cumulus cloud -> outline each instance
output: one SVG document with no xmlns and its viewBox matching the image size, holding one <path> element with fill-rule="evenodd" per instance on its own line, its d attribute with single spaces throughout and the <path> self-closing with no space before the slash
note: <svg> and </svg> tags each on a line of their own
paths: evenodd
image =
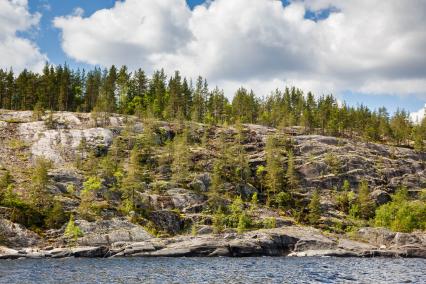
<svg viewBox="0 0 426 284">
<path fill-rule="evenodd" d="M 421 123 L 426 114 L 426 103 L 424 107 L 424 108 L 419 110 L 419 111 L 411 113 L 410 116 L 411 121 L 415 123 Z"/>
<path fill-rule="evenodd" d="M 28 5 L 27 0 L 0 0 L 0 68 L 5 69 L 13 67 L 15 71 L 20 71 L 25 68 L 35 71 L 40 71 L 48 57 L 42 54 L 36 44 L 29 40 L 21 37 L 17 35 L 17 32 L 22 32 L 30 30 L 37 27 L 41 16 L 39 13 L 31 14 L 28 10 Z"/>
<path fill-rule="evenodd" d="M 173 53 L 187 42 L 191 35 L 187 27 L 191 13 L 184 0 L 175 1 L 163 0 L 154 1 L 148 0 L 129 0 L 124 2 L 117 1 L 113 9 L 103 9 L 84 19 L 81 15 L 72 15 L 64 17 L 58 17 L 54 19 L 54 25 L 62 30 L 62 46 L 67 55 L 79 61 L 107 66 L 114 64 L 125 64 L 132 68 L 151 66 L 155 63 L 154 59 L 164 53 Z"/>
<path fill-rule="evenodd" d="M 73 15 L 55 18 L 54 25 L 62 31 L 62 46 L 67 54 L 78 61 L 107 66 L 126 64 L 132 68 L 141 67 L 149 71 L 163 67 L 169 72 L 178 69 L 189 76 L 205 75 L 213 84 L 221 84 L 234 87 L 242 84 L 261 92 L 288 84 L 292 84 L 321 93 L 336 93 L 347 91 L 378 94 L 413 95 L 426 100 L 426 28 L 426 1 L 372 0 L 343 1 L 335 0 L 308 0 L 292 1 L 288 6 L 277 0 L 221 0 L 209 1 L 191 10 L 184 0 L 128 0 L 116 2 L 113 8 L 100 10 L 89 16 Z M 308 14 L 317 16 L 309 18 Z"/>
</svg>

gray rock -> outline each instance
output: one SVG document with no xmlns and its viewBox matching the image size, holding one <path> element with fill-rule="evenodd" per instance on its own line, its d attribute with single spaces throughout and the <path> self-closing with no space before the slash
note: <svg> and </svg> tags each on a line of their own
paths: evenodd
<svg viewBox="0 0 426 284">
<path fill-rule="evenodd" d="M 252 196 L 256 193 L 258 193 L 258 191 L 255 187 L 250 184 L 246 183 L 247 184 L 241 184 L 237 185 L 236 189 L 238 194 L 241 195 L 242 198 L 248 200 L 246 199 L 251 199 Z"/>
<path fill-rule="evenodd" d="M 175 208 L 182 210 L 188 207 L 191 207 L 198 204 L 203 203 L 206 199 L 206 197 L 202 195 L 196 193 L 192 191 L 180 188 L 175 188 L 173 189 L 167 190 L 167 194 L 171 197 L 174 207 Z"/>
<path fill-rule="evenodd" d="M 386 192 L 382 190 L 374 190 L 370 195 L 370 196 L 375 202 L 378 206 L 385 204 L 391 201 L 392 199 L 390 195 Z"/>
<path fill-rule="evenodd" d="M 196 179 L 194 180 L 188 184 L 188 187 L 192 190 L 198 192 L 206 192 L 207 190 L 205 184 L 200 180 Z"/>
<path fill-rule="evenodd" d="M 83 220 L 76 220 L 76 223 L 83 232 L 84 236 L 78 239 L 78 244 L 85 246 L 107 246 L 117 242 L 133 242 L 144 241 L 153 237 L 142 227 L 134 224 L 133 224 L 124 219 L 114 218 L 111 220 L 106 220 L 94 222 L 90 222 Z"/>
<path fill-rule="evenodd" d="M 41 243 L 41 238 L 35 233 L 27 229 L 21 225 L 17 224 L 5 219 L 0 219 L 0 238 L 5 241 L 8 246 L 13 247 L 19 248 L 24 247 L 35 246 Z"/>
<path fill-rule="evenodd" d="M 150 213 L 150 220 L 154 223 L 156 227 L 163 231 L 168 233 L 174 235 L 178 234 L 183 228 L 183 222 L 181 219 L 179 214 L 173 211 L 167 210 L 157 210 L 159 211 L 154 211 Z"/>
</svg>

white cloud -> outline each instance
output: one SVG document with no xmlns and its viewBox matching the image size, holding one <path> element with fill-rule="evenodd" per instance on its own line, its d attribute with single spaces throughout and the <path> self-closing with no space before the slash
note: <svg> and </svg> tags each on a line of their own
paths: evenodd
<svg viewBox="0 0 426 284">
<path fill-rule="evenodd" d="M 426 103 L 424 107 L 424 108 L 419 110 L 419 111 L 411 113 L 410 116 L 411 121 L 415 123 L 420 123 L 422 121 L 426 114 Z"/>
<path fill-rule="evenodd" d="M 81 17 L 83 16 L 85 11 L 84 10 L 84 9 L 80 7 L 75 7 L 77 8 L 73 9 L 72 15 L 75 17 Z"/>
<path fill-rule="evenodd" d="M 35 71 L 40 71 L 48 57 L 42 54 L 36 44 L 29 40 L 18 36 L 16 32 L 21 32 L 28 31 L 38 26 L 41 15 L 37 13 L 33 14 L 29 13 L 27 0 L 0 0 L 0 68 L 5 69 L 13 67 L 14 71 L 20 71 L 25 68 Z"/>
<path fill-rule="evenodd" d="M 85 19 L 80 15 L 73 15 L 65 17 L 54 18 L 54 26 L 62 29 L 62 47 L 69 56 L 79 61 L 107 66 L 113 64 L 125 64 L 132 68 L 150 66 L 154 64 L 154 59 L 164 53 L 172 53 L 185 44 L 189 39 L 191 35 L 187 27 L 191 12 L 187 7 L 184 0 L 175 1 L 163 0 L 154 1 L 150 0 L 130 0 L 123 2 L 117 1 L 113 8 L 100 10 Z"/>
<path fill-rule="evenodd" d="M 164 67 L 169 72 L 178 69 L 188 76 L 202 75 L 208 78 L 213 85 L 223 83 L 226 90 L 243 84 L 264 94 L 271 90 L 289 83 L 320 93 L 336 93 L 347 91 L 378 94 L 413 95 L 426 100 L 426 46 L 426 0 L 401 1 L 364 0 L 350 1 L 328 0 L 306 0 L 294 1 L 285 7 L 280 0 L 221 0 L 209 1 L 191 11 L 184 0 L 128 0 L 123 2 L 117 1 L 113 8 L 100 10 L 87 17 L 76 15 L 55 18 L 54 25 L 62 30 L 62 47 L 68 55 L 79 61 L 107 66 L 125 64 L 132 68 L 141 67 L 149 71 Z M 332 10 L 328 17 L 316 20 L 305 19 L 305 13 L 309 11 L 319 16 L 324 9 Z"/>
</svg>

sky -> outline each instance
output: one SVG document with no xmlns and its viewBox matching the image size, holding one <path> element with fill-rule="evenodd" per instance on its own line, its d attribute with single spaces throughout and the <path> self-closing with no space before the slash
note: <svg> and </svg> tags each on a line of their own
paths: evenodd
<svg viewBox="0 0 426 284">
<path fill-rule="evenodd" d="M 39 72 L 46 61 L 55 64 L 67 63 L 73 68 L 91 69 L 95 66 L 126 65 L 132 70 L 140 67 L 149 73 L 163 67 L 169 75 L 175 70 L 179 70 L 186 76 L 195 78 L 199 75 L 207 78 L 211 87 L 217 86 L 223 88 L 229 99 L 240 85 L 253 90 L 259 96 L 268 95 L 273 89 L 294 86 L 318 95 L 332 94 L 351 105 L 365 104 L 374 110 L 383 105 L 392 113 L 399 107 L 410 111 L 414 120 L 423 117 L 426 100 L 426 0 L 403 0 L 284 0 L 143 0 L 0 0 L 0 68 L 12 68 L 19 72 L 25 68 Z"/>
</svg>

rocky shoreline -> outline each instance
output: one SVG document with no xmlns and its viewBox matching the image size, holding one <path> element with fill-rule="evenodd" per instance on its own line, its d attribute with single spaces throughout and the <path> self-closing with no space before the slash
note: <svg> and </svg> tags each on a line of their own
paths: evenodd
<svg viewBox="0 0 426 284">
<path fill-rule="evenodd" d="M 358 240 L 352 240 L 334 235 L 327 235 L 314 228 L 306 227 L 291 226 L 286 227 L 253 231 L 242 234 L 231 233 L 221 234 L 209 234 L 197 236 L 180 236 L 168 238 L 152 238 L 142 241 L 133 242 L 125 241 L 117 241 L 109 245 L 91 246 L 28 248 L 13 249 L 0 246 L 0 259 L 45 258 L 60 258 L 71 257 L 94 258 L 123 257 L 230 257 L 271 256 L 305 257 L 318 256 L 351 257 L 401 257 L 426 258 L 426 234 L 422 233 L 407 234 L 403 233 L 394 233 L 384 229 L 370 228 L 362 228 L 356 233 Z"/>
</svg>

